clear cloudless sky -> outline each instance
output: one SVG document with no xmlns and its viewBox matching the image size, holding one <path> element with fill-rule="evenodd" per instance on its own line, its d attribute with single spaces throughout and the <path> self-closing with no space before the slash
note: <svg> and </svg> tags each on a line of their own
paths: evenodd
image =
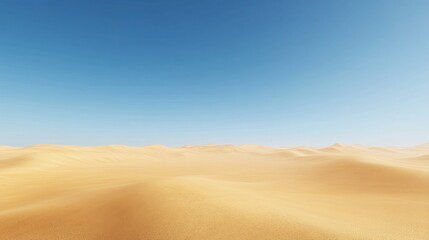
<svg viewBox="0 0 429 240">
<path fill-rule="evenodd" d="M 0 0 L 0 145 L 61 144 L 88 145 L 121 144 L 138 146 L 151 144 L 188 145 L 215 143 L 220 144 L 260 144 L 278 146 L 293 146 L 300 145 L 321 146 L 339 142 L 349 144 L 399 145 L 404 146 L 429 142 L 429 0 L 358 0 L 354 1 L 332 0 L 321 1 L 297 0 L 101 0 Z"/>
</svg>

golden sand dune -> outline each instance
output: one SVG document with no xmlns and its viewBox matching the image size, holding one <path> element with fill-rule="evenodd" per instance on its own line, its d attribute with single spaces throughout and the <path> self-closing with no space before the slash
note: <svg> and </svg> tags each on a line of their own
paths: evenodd
<svg viewBox="0 0 429 240">
<path fill-rule="evenodd" d="M 396 239 L 429 239 L 429 145 L 406 148 L 382 148 L 357 145 L 345 145 L 337 144 L 326 148 L 274 148 L 250 145 L 237 146 L 225 145 L 190 146 L 171 148 L 156 145 L 144 147 L 110 146 L 90 147 L 39 145 L 21 148 L 0 147 L 0 240 L 98 239 L 102 240 L 115 239 L 184 239 Z"/>
</svg>

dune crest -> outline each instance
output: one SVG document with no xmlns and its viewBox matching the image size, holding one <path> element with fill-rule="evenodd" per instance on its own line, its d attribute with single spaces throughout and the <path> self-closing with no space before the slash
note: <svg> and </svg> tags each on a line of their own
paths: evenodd
<svg viewBox="0 0 429 240">
<path fill-rule="evenodd" d="M 50 145 L 35 145 L 21 148 L 0 146 L 0 239 L 47 239 L 220 239 L 427 239 L 429 232 L 429 146 L 423 145 L 406 148 L 390 148 L 355 145 L 335 144 L 324 148 L 299 147 L 289 148 L 275 148 L 253 145 L 219 145 L 168 147 L 157 145 L 134 147 L 116 145 L 89 147 Z"/>
</svg>

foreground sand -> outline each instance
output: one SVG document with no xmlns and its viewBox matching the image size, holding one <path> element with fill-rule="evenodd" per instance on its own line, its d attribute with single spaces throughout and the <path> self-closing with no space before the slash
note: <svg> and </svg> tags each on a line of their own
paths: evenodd
<svg viewBox="0 0 429 240">
<path fill-rule="evenodd" d="M 390 240 L 407 239 L 429 239 L 429 145 L 406 148 L 383 148 L 335 145 L 325 148 L 290 148 L 278 149 L 256 146 L 204 146 L 169 148 L 160 146 L 138 147 L 115 146 L 87 147 L 39 145 L 22 148 L 0 147 L 0 240 L 18 240 L 83 239 L 197 239 L 386 239 Z"/>
</svg>

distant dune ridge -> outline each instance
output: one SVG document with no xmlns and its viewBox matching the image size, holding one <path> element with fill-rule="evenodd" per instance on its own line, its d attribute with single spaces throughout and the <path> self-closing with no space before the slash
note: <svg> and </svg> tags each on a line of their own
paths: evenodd
<svg viewBox="0 0 429 240">
<path fill-rule="evenodd" d="M 429 240 L 429 144 L 405 148 L 334 144 L 323 148 L 276 148 L 252 145 L 235 146 L 231 145 L 221 145 L 166 147 L 157 145 L 144 147 L 112 146 L 81 147 L 77 146 L 37 145 L 26 147 L 0 147 L 0 240 L 98 239 L 102 240 L 169 239 L 313 239 L 400 239 Z"/>
</svg>

